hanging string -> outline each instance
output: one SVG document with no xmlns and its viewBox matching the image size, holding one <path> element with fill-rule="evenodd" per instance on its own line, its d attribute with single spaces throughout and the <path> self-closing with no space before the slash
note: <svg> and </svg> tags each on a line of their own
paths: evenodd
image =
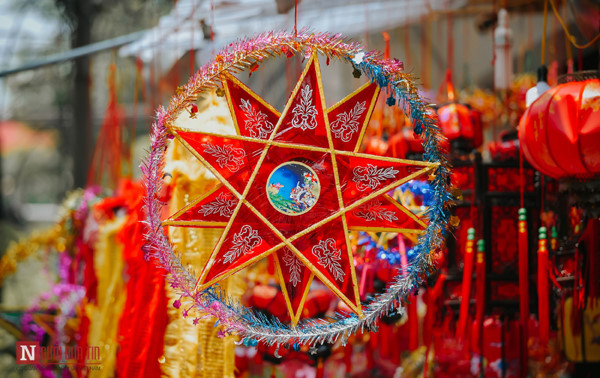
<svg viewBox="0 0 600 378">
<path fill-rule="evenodd" d="M 172 81 L 173 88 L 177 88 L 179 84 L 179 74 L 178 70 L 173 70 L 173 74 Z M 179 24 L 180 22 L 177 5 L 177 0 L 174 0 L 174 14 L 175 24 Z M 173 51 L 178 51 L 179 46 L 178 39 L 174 39 L 174 46 Z"/>
<path fill-rule="evenodd" d="M 196 6 L 196 2 L 194 0 L 192 3 L 192 8 L 190 17 L 191 23 L 191 28 L 190 49 L 190 53 L 189 51 L 190 57 L 190 76 L 194 74 L 194 69 L 195 65 L 194 58 L 195 53 L 194 52 L 194 43 L 195 23 L 194 14 Z"/>
<path fill-rule="evenodd" d="M 452 15 L 448 12 L 447 19 L 447 33 L 448 37 L 447 40 L 447 68 L 446 79 L 447 93 L 448 101 L 453 102 L 455 101 L 455 91 L 454 86 L 452 82 L 452 76 L 454 65 L 454 53 L 453 24 L 453 20 Z"/>
<path fill-rule="evenodd" d="M 369 45 L 369 17 L 368 6 L 367 1 L 363 1 L 364 15 L 365 16 L 364 21 L 364 42 L 365 46 Z"/>
<path fill-rule="evenodd" d="M 390 57 L 390 38 L 389 33 L 385 32 L 382 32 L 382 35 L 384 39 L 385 46 L 384 55 L 384 59 L 389 59 Z"/>
<path fill-rule="evenodd" d="M 115 62 L 116 53 L 113 50 L 113 57 L 109 69 L 107 81 L 108 91 L 107 105 L 104 118 L 99 131 L 88 174 L 87 186 L 100 185 L 112 188 L 115 188 L 119 178 L 121 177 L 123 156 L 126 151 L 123 141 L 121 125 L 123 117 L 122 109 L 117 102 L 117 93 L 116 74 L 117 66 Z M 106 175 L 106 183 L 102 182 Z"/>
<path fill-rule="evenodd" d="M 294 37 L 297 37 L 297 0 L 294 0 Z"/>
<path fill-rule="evenodd" d="M 565 46 L 567 58 L 567 73 L 572 75 L 573 71 L 573 55 L 572 48 L 571 44 L 566 36 L 565 37 Z M 567 9 L 567 7 L 563 7 L 564 14 L 565 18 L 568 16 Z"/>
<path fill-rule="evenodd" d="M 154 54 L 154 58 L 151 65 L 151 73 L 152 81 L 155 89 L 151 91 L 152 95 L 152 109 L 156 109 L 158 105 L 162 103 L 162 95 L 160 81 L 160 68 L 159 64 L 162 60 L 162 43 L 153 43 Z M 156 5 L 155 10 L 155 15 L 156 33 L 158 36 L 155 40 L 160 42 L 164 38 L 163 29 L 160 22 L 159 23 L 160 17 L 158 12 L 158 8 Z"/>
<path fill-rule="evenodd" d="M 454 67 L 454 56 L 453 52 L 454 50 L 453 25 L 453 21 L 452 14 L 448 12 L 447 19 L 447 36 L 448 34 L 447 43 L 447 59 L 448 61 L 447 68 L 453 71 Z"/>
<path fill-rule="evenodd" d="M 423 86 L 428 89 L 432 88 L 431 87 L 431 67 L 432 65 L 431 60 L 432 46 L 431 35 L 432 23 L 429 15 L 423 15 L 421 25 L 421 56 L 422 56 L 421 60 L 423 64 L 422 68 L 423 70 L 421 74 L 422 78 Z"/>
<path fill-rule="evenodd" d="M 524 208 L 524 191 L 525 187 L 524 168 L 524 164 L 523 147 L 519 145 L 519 161 L 520 165 L 519 169 L 520 181 L 520 208 Z"/>
<path fill-rule="evenodd" d="M 589 47 L 593 45 L 600 37 L 600 33 L 598 34 L 591 40 L 588 43 L 581 45 L 576 42 L 576 38 L 570 33 L 568 28 L 557 9 L 555 5 L 554 0 L 549 0 L 553 10 L 553 12 L 561 25 L 569 42 L 575 47 L 579 49 L 584 49 Z M 547 0 L 546 0 L 545 5 L 545 12 L 546 14 Z"/>
<path fill-rule="evenodd" d="M 213 0 L 210 0 L 210 38 L 211 42 L 214 42 L 214 4 Z M 213 46 L 213 51 L 214 49 L 214 44 Z"/>
<path fill-rule="evenodd" d="M 544 3 L 543 25 L 543 32 L 541 44 L 541 66 L 545 65 L 545 56 L 546 40 L 547 22 L 548 4 L 548 0 L 545 0 Z"/>
<path fill-rule="evenodd" d="M 409 12 L 405 12 L 404 20 L 405 24 L 404 31 L 404 49 L 406 57 L 406 63 L 405 68 L 411 69 L 412 67 L 412 56 L 410 46 L 410 26 L 408 18 L 406 15 Z M 407 2 L 407 6 L 408 8 L 408 4 Z"/>
<path fill-rule="evenodd" d="M 492 47 L 493 54 L 491 63 L 493 73 L 496 69 L 496 48 L 494 32 L 491 33 Z M 494 100 L 492 104 L 493 114 L 496 114 L 496 110 L 498 106 L 497 95 L 496 81 L 493 79 L 493 88 Z M 497 131 L 496 122 L 492 122 L 492 138 L 495 142 L 497 139 Z M 493 0 L 493 13 L 496 14 L 498 13 L 497 7 L 496 0 Z"/>
<path fill-rule="evenodd" d="M 553 32 L 558 29 L 556 26 L 556 20 L 551 17 L 549 21 L 549 25 L 550 33 L 549 37 L 548 54 L 548 60 L 550 63 L 550 65 L 557 65 L 556 61 L 557 57 L 557 45 L 558 33 Z"/>
<path fill-rule="evenodd" d="M 541 198 L 540 203 L 540 217 L 544 214 L 545 210 L 545 180 L 544 176 L 541 172 L 540 175 L 540 194 Z"/>
<path fill-rule="evenodd" d="M 128 156 L 128 163 L 130 167 L 130 171 L 128 177 L 132 177 L 134 171 L 133 160 L 133 150 L 135 142 L 138 116 L 139 94 L 141 90 L 142 96 L 142 100 L 145 100 L 145 90 L 143 76 L 143 62 L 138 54 L 136 58 L 135 69 L 134 94 L 132 115 L 132 119 L 129 132 L 130 134 L 130 146 Z"/>
</svg>

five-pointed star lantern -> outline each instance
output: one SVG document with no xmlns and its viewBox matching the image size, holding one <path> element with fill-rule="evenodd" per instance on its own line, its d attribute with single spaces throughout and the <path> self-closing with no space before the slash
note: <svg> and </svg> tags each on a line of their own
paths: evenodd
<svg viewBox="0 0 600 378">
<path fill-rule="evenodd" d="M 170 127 L 171 131 L 223 184 L 202 195 L 165 221 L 164 225 L 196 227 L 222 227 L 224 231 L 202 271 L 195 290 L 203 290 L 265 257 L 273 256 L 292 323 L 297 325 L 312 281 L 315 275 L 356 313 L 362 316 L 356 276 L 349 238 L 349 230 L 404 232 L 422 232 L 425 226 L 423 221 L 387 194 L 392 189 L 414 178 L 428 173 L 435 167 L 435 163 L 397 159 L 357 153 L 380 89 L 376 83 L 366 84 L 328 110 L 325 105 L 318 59 L 314 51 L 281 114 L 233 76 L 227 75 L 222 81 L 238 135 L 222 135 Z"/>
</svg>

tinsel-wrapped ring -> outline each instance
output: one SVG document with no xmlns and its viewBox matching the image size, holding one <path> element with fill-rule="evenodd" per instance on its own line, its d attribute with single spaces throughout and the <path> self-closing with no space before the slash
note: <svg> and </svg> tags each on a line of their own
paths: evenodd
<svg viewBox="0 0 600 378">
<path fill-rule="evenodd" d="M 441 148 L 444 137 L 440 133 L 435 114 L 420 96 L 411 76 L 403 72 L 401 63 L 395 59 L 383 59 L 379 52 L 365 50 L 360 44 L 349 41 L 337 34 L 313 33 L 304 30 L 297 33 L 267 33 L 233 43 L 217 54 L 215 60 L 202 66 L 172 98 L 168 108 L 159 107 L 151 130 L 151 150 L 141 166 L 146 189 L 147 231 L 144 253 L 167 271 L 169 284 L 203 316 L 214 316 L 221 335 L 238 334 L 244 345 L 255 345 L 259 342 L 296 347 L 306 344 L 313 345 L 340 341 L 343 345 L 351 335 L 358 331 L 375 329 L 379 319 L 392 311 L 401 311 L 403 301 L 417 289 L 436 270 L 436 257 L 449 226 L 451 195 L 449 191 L 449 165 Z M 181 112 L 189 108 L 201 94 L 218 87 L 222 75 L 236 73 L 249 69 L 253 70 L 268 58 L 293 55 L 299 52 L 309 56 L 315 50 L 328 59 L 338 59 L 349 63 L 388 93 L 388 105 L 399 106 L 412 121 L 415 133 L 422 139 L 425 161 L 437 163 L 432 181 L 433 201 L 426 214 L 429 223 L 415 248 L 415 258 L 407 269 L 403 269 L 389 285 L 385 293 L 377 296 L 365 306 L 362 319 L 354 314 L 336 314 L 333 318 L 304 320 L 294 327 L 245 307 L 227 296 L 216 285 L 199 292 L 194 291 L 197 278 L 184 264 L 163 230 L 160 217 L 163 204 L 159 199 L 163 176 L 164 156 L 170 135 L 168 128 Z"/>
</svg>

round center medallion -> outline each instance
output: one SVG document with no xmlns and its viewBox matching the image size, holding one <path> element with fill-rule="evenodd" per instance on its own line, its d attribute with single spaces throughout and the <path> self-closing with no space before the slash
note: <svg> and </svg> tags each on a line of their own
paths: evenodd
<svg viewBox="0 0 600 378">
<path fill-rule="evenodd" d="M 286 215 L 295 216 L 308 212 L 316 203 L 319 197 L 320 191 L 320 185 L 317 174 L 307 165 L 303 163 L 294 161 L 284 163 L 275 168 L 268 179 L 266 190 L 269 201 L 276 210 Z"/>
</svg>

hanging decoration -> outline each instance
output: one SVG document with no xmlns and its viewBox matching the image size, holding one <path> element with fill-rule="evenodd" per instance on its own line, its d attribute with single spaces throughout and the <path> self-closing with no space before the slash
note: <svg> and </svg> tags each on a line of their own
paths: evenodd
<svg viewBox="0 0 600 378">
<path fill-rule="evenodd" d="M 509 25 L 509 16 L 506 9 L 501 9 L 498 13 L 498 24 L 494 32 L 494 88 L 497 90 L 508 90 L 513 79 L 513 68 L 512 45 L 512 31 Z"/>
<path fill-rule="evenodd" d="M 471 291 L 473 272 L 474 259 L 475 253 L 474 249 L 475 243 L 475 229 L 469 227 L 467 241 L 465 245 L 463 275 L 461 291 L 461 301 L 459 311 L 459 316 L 456 331 L 456 338 L 459 340 L 466 340 L 468 325 L 469 312 L 471 295 Z"/>
<path fill-rule="evenodd" d="M 474 148 L 480 147 L 483 142 L 480 115 L 476 112 L 472 111 L 466 106 L 455 101 L 455 93 L 454 86 L 452 82 L 452 71 L 448 68 L 444 82 L 447 87 L 448 103 L 437 110 L 441 129 L 444 134 L 448 139 L 453 147 L 453 150 L 462 150 L 469 152 Z"/>
<path fill-rule="evenodd" d="M 528 351 L 526 347 L 526 340 L 528 340 L 529 330 L 529 258 L 528 239 L 527 216 L 527 210 L 522 206 L 518 211 L 518 254 L 519 262 L 518 266 L 519 276 L 519 294 L 520 316 L 520 325 L 522 333 L 521 357 L 521 361 L 527 361 L 528 357 Z M 524 180 L 523 173 L 521 173 L 521 193 L 523 193 Z M 526 366 L 522 364 L 522 369 L 527 370 Z M 524 194 L 521 194 L 522 199 Z"/>
<path fill-rule="evenodd" d="M 559 85 L 548 90 L 529 107 L 521 118 L 519 125 L 519 139 L 522 146 L 524 155 L 531 165 L 541 172 L 556 179 L 567 178 L 589 179 L 600 174 L 600 112 L 600 80 L 595 79 L 579 82 L 572 82 Z"/>
<path fill-rule="evenodd" d="M 148 233 L 143 251 L 169 272 L 168 281 L 183 297 L 175 303 L 188 302 L 191 310 L 215 317 L 223 335 L 237 333 L 246 345 L 257 345 L 259 341 L 276 346 L 275 357 L 280 347 L 322 344 L 341 340 L 343 344 L 356 331 L 374 328 L 379 318 L 398 308 L 436 269 L 436 257 L 448 226 L 451 195 L 449 191 L 449 168 L 440 146 L 444 139 L 440 134 L 435 118 L 419 96 L 410 76 L 402 72 L 400 62 L 395 59 L 382 59 L 378 52 L 367 52 L 358 44 L 349 42 L 337 35 L 310 33 L 303 30 L 296 34 L 268 33 L 232 44 L 217 55 L 215 61 L 204 66 L 175 95 L 167 109 L 159 108 L 153 126 L 151 151 L 141 168 L 145 178 Z M 362 230 L 421 233 L 411 263 L 397 275 L 386 291 L 364 306 L 360 301 L 348 231 Z M 157 199 L 162 183 L 163 157 L 167 141 L 174 137 L 181 141 L 223 184 L 196 199 L 164 222 L 160 218 L 162 203 Z M 415 132 L 423 140 L 424 161 L 412 161 L 357 153 L 380 88 L 387 92 L 389 106 L 398 105 L 412 120 Z M 242 306 L 227 297 L 217 285 L 221 280 L 267 256 L 274 256 L 292 322 L 285 324 Z M 254 72 L 268 57 L 303 54 L 308 63 L 281 114 L 232 75 L 246 69 Z M 187 130 L 175 126 L 174 121 L 184 110 L 194 114 L 194 103 L 203 92 L 214 88 L 226 95 L 238 135 L 225 135 Z M 196 227 L 221 227 L 225 229 L 211 256 L 198 277 L 181 261 L 162 229 L 162 225 Z M 325 109 L 318 54 L 350 63 L 360 73 L 372 80 L 331 108 Z M 352 312 L 336 314 L 334 318 L 299 320 L 310 282 L 316 275 Z M 426 214 L 428 225 L 386 194 L 392 189 L 419 176 L 430 178 L 433 202 Z"/>
<path fill-rule="evenodd" d="M 548 269 L 549 263 L 548 259 L 547 238 L 547 232 L 545 227 L 539 227 L 538 250 L 538 282 L 537 286 L 538 296 L 538 308 L 539 330 L 539 335 L 541 343 L 546 347 L 548 343 L 550 330 L 550 315 L 549 300 L 550 296 L 549 281 L 549 273 Z"/>
</svg>

